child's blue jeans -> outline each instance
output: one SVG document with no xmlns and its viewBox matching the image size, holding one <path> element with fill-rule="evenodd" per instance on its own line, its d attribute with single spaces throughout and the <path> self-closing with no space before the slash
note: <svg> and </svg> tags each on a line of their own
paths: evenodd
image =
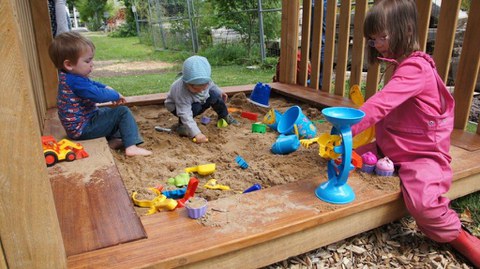
<svg viewBox="0 0 480 269">
<path fill-rule="evenodd" d="M 102 137 L 106 137 L 108 141 L 113 138 L 121 138 L 125 148 L 133 145 L 137 145 L 143 143 L 143 140 L 139 134 L 136 122 L 129 108 L 125 106 L 118 106 L 113 108 L 105 107 L 101 107 L 84 128 L 81 136 L 76 139 L 80 140 L 91 139 Z"/>
<path fill-rule="evenodd" d="M 225 118 L 228 114 L 227 106 L 226 105 L 222 98 L 222 97 L 218 92 L 213 90 L 209 90 L 209 96 L 206 100 L 205 103 L 196 102 L 191 104 L 192 108 L 192 113 L 194 118 L 195 117 L 201 114 L 206 110 L 211 107 L 217 114 L 219 118 Z M 177 116 L 176 111 L 177 110 L 175 110 L 171 112 L 176 116 Z"/>
</svg>

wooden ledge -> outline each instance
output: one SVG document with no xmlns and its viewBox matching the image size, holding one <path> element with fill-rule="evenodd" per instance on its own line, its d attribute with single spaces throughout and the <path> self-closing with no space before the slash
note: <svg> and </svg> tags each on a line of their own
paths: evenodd
<svg viewBox="0 0 480 269">
<path fill-rule="evenodd" d="M 77 254 L 101 248 L 120 244 L 147 237 L 145 231 L 129 197 L 105 138 L 100 138 L 89 140 L 79 141 L 87 152 L 89 157 L 71 162 L 60 162 L 51 167 L 47 168 L 53 192 L 57 214 L 67 255 Z M 52 135 L 58 140 L 66 137 L 64 130 L 58 119 L 56 109 L 50 109 L 47 113 L 44 135 Z"/>
<path fill-rule="evenodd" d="M 274 83 L 268 83 L 274 92 L 284 96 L 293 98 L 301 101 L 310 104 L 322 107 L 342 106 L 349 107 L 353 107 L 354 105 L 350 99 L 332 94 L 331 94 L 297 85 L 292 85 L 276 82 Z M 127 104 L 131 106 L 161 104 L 166 100 L 167 93 L 159 93 L 153 94 L 127 97 Z M 230 96 L 242 92 L 247 94 L 253 91 L 255 85 L 248 85 L 232 86 L 220 87 Z"/>
<path fill-rule="evenodd" d="M 146 105 L 161 104 L 164 102 L 167 96 L 167 93 L 158 93 L 156 94 L 152 94 L 137 96 L 126 97 L 127 103 L 130 106 Z M 248 93 L 252 91 L 255 85 L 241 85 L 239 86 L 233 86 L 221 87 L 221 89 L 229 95 L 233 95 L 237 93 L 243 92 Z"/>
<path fill-rule="evenodd" d="M 332 94 L 309 88 L 304 87 L 299 85 L 292 85 L 277 82 L 268 84 L 279 94 L 297 99 L 309 104 L 311 104 L 323 107 L 332 107 L 337 106 L 350 107 L 354 107 L 353 102 L 348 98 Z"/>
</svg>

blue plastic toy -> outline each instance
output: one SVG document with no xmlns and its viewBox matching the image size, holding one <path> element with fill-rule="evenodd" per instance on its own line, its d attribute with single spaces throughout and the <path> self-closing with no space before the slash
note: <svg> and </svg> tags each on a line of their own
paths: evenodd
<svg viewBox="0 0 480 269">
<path fill-rule="evenodd" d="M 280 134 L 282 135 L 279 135 L 276 141 L 272 146 L 271 149 L 272 153 L 277 154 L 287 154 L 291 153 L 295 151 L 299 148 L 300 144 L 300 140 L 298 139 L 297 135 L 291 134 L 293 135 L 286 135 Z"/>
<path fill-rule="evenodd" d="M 262 82 L 258 82 L 254 88 L 248 100 L 252 103 L 259 106 L 268 108 L 269 106 L 269 101 L 271 89 L 270 85 L 261 83 Z"/>
<path fill-rule="evenodd" d="M 277 131 L 282 134 L 288 135 L 291 134 L 295 134 L 301 139 L 307 139 L 315 137 L 317 130 L 314 124 L 303 114 L 302 109 L 298 106 L 293 106 L 288 109 L 284 113 L 278 123 L 277 127 Z"/>
<path fill-rule="evenodd" d="M 259 190 L 261 189 L 261 185 L 257 183 L 253 185 L 244 191 L 243 192 L 243 193 L 247 193 Z"/>
<path fill-rule="evenodd" d="M 239 166 L 243 169 L 247 169 L 248 167 L 248 163 L 239 155 L 237 156 L 236 156 L 235 160 Z"/>
<path fill-rule="evenodd" d="M 162 191 L 161 193 L 167 197 L 168 198 L 174 199 L 178 199 L 183 198 L 186 192 L 186 188 L 180 188 L 182 189 L 177 189 Z"/>
<path fill-rule="evenodd" d="M 357 109 L 345 107 L 330 107 L 322 110 L 322 114 L 333 126 L 330 134 L 341 135 L 342 139 L 341 145 L 335 147 L 334 149 L 335 153 L 341 154 L 342 161 L 338 166 L 333 159 L 329 160 L 327 172 L 328 176 L 328 181 L 321 184 L 315 191 L 316 196 L 320 199 L 327 202 L 337 204 L 344 204 L 352 202 L 355 198 L 355 195 L 352 189 L 347 183 L 349 172 L 355 168 L 351 163 L 352 159 L 352 137 L 351 126 L 354 124 L 359 122 L 366 114 L 362 111 Z"/>
</svg>

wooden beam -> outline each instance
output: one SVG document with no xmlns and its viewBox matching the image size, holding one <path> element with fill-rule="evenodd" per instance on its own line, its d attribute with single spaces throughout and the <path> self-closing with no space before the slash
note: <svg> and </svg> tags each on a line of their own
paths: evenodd
<svg viewBox="0 0 480 269">
<path fill-rule="evenodd" d="M 43 84 L 42 87 L 46 102 L 46 108 L 56 107 L 56 102 L 58 79 L 57 70 L 49 57 L 48 49 L 52 41 L 52 35 L 50 21 L 45 18 L 49 18 L 48 1 L 30 1 L 31 9 L 35 11 L 32 14 L 32 20 L 36 23 L 33 23 L 34 34 L 36 46 L 36 51 L 38 55 L 39 65 Z"/>
<path fill-rule="evenodd" d="M 345 89 L 346 71 L 348 59 L 348 53 L 350 41 L 350 31 L 351 9 L 351 0 L 342 0 L 341 3 L 339 22 L 339 28 L 337 48 L 337 58 L 335 72 L 336 70 L 335 81 L 335 94 L 339 96 L 345 96 Z"/>
<path fill-rule="evenodd" d="M 2 216 L 0 220 L 0 236 L 2 253 L 1 264 L 7 264 L 9 268 L 66 268 L 66 257 L 54 204 L 53 196 L 48 178 L 41 144 L 40 133 L 27 59 L 23 49 L 24 41 L 20 35 L 21 30 L 18 24 L 19 17 L 18 2 L 10 0 L 2 0 L 0 6 L 0 53 L 2 60 L 0 67 L 0 91 L 3 95 L 0 99 L 0 139 L 2 143 L 0 154 L 0 211 Z"/>
<path fill-rule="evenodd" d="M 315 5 L 314 12 L 313 30 L 312 45 L 311 61 L 312 67 L 312 71 L 310 82 L 310 88 L 315 89 L 319 89 L 319 81 L 321 65 L 324 65 L 321 61 L 321 52 L 323 44 L 322 45 L 323 23 L 323 11 L 325 7 L 323 5 L 323 1 L 317 0 Z"/>
<path fill-rule="evenodd" d="M 438 73 L 445 83 L 447 82 L 449 66 L 450 66 L 451 55 L 455 39 L 455 35 L 457 26 L 457 19 L 461 4 L 461 0 L 451 0 L 442 2 L 442 5 L 440 10 L 438 27 L 437 28 L 434 51 L 433 55 Z"/>
<path fill-rule="evenodd" d="M 298 45 L 299 11 L 299 0 L 282 0 L 282 23 L 280 59 L 280 82 L 292 84 L 296 84 L 297 56 Z"/>
<path fill-rule="evenodd" d="M 455 107 L 455 116 L 454 127 L 458 129 L 465 129 L 468 120 L 473 93 L 478 76 L 480 60 L 480 31 L 477 29 L 480 24 L 480 16 L 475 15 L 473 16 L 468 16 L 468 19 L 462 47 L 462 53 L 459 62 L 457 76 L 455 80 L 455 87 L 454 96 L 456 104 Z M 480 14 L 480 1 L 472 1 L 469 14 Z M 477 133 L 480 134 L 480 129 L 477 127 Z"/>
<path fill-rule="evenodd" d="M 336 24 L 337 4 L 337 0 L 327 0 L 327 14 L 325 43 L 324 54 L 323 72 L 322 91 L 329 93 L 331 90 L 331 85 L 333 74 L 332 75 L 333 70 L 335 50 L 335 44 Z"/>
<path fill-rule="evenodd" d="M 419 15 L 417 25 L 418 23 L 418 31 L 420 47 L 421 50 L 425 51 L 427 41 L 428 33 L 430 18 L 432 4 L 432 0 L 422 0 L 420 1 L 416 1 L 418 13 Z"/>
<path fill-rule="evenodd" d="M 378 88 L 380 71 L 380 64 L 376 63 L 372 65 L 369 64 L 369 65 L 367 73 L 367 77 L 365 95 L 365 99 L 367 99 L 372 96 L 377 92 Z"/>
<path fill-rule="evenodd" d="M 310 52 L 311 27 L 312 4 L 311 0 L 303 0 L 302 11 L 302 28 L 301 37 L 302 35 L 301 42 L 301 58 L 299 66 L 299 72 L 297 75 L 298 79 L 297 83 L 298 85 L 307 86 L 308 76 L 308 71 Z"/>
<path fill-rule="evenodd" d="M 360 85 L 363 69 L 363 65 L 365 45 L 363 29 L 363 24 L 368 6 L 368 0 L 360 0 L 356 1 L 355 8 L 354 27 L 352 51 L 351 56 L 351 62 L 350 85 Z"/>
</svg>

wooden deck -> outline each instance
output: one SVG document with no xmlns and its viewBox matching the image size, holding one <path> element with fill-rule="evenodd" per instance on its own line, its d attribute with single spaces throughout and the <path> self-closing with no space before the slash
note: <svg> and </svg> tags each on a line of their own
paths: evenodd
<svg viewBox="0 0 480 269">
<path fill-rule="evenodd" d="M 315 197 L 314 190 L 322 182 L 326 180 L 326 175 L 304 179 L 296 182 L 251 193 L 234 196 L 209 202 L 209 212 L 203 224 L 199 221 L 188 218 L 185 209 L 178 209 L 172 212 L 163 212 L 140 218 L 147 238 L 141 237 L 136 240 L 75 254 L 68 256 L 68 268 L 170 268 L 174 267 L 197 268 L 258 268 L 314 249 L 380 226 L 400 218 L 406 214 L 400 192 L 382 190 L 369 185 L 353 172 L 347 183 L 355 190 L 356 200 L 348 205 L 332 205 L 324 202 Z M 448 196 L 453 199 L 480 190 L 480 149 L 480 137 L 457 131 L 452 134 L 452 146 L 451 151 L 453 158 L 454 182 Z M 313 104 L 319 107 L 332 106 L 352 106 L 348 99 L 328 95 L 317 92 L 301 91 L 295 86 L 271 83 L 274 92 Z M 129 101 L 136 105 L 163 103 L 163 95 L 154 95 L 161 98 L 130 97 Z M 113 205 L 126 197 L 113 197 L 108 193 L 109 189 L 103 189 L 105 202 Z M 106 213 L 89 211 L 101 222 L 112 221 L 111 216 L 101 215 Z M 230 94 L 244 90 L 248 92 L 253 86 L 223 89 Z M 64 236 L 65 246 L 83 244 Z M 70 208 L 73 212 L 82 205 L 78 199 Z M 117 236 L 130 233 L 128 229 L 117 231 Z M 130 210 L 131 202 L 123 203 L 125 209 Z M 64 222 L 62 230 L 69 229 Z M 103 233 L 96 233 L 100 238 Z M 93 160 L 99 157 L 91 156 Z M 210 223 L 217 223 L 213 227 Z"/>
</svg>

